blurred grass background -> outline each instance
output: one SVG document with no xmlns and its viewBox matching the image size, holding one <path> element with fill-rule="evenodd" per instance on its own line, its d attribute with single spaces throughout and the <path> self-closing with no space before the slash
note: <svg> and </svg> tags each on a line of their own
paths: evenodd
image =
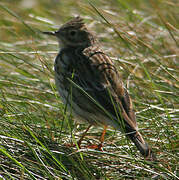
<svg viewBox="0 0 179 180">
<path fill-rule="evenodd" d="M 89 1 L 85 0 L 45 0 L 30 0 L 0 0 L 0 7 L 0 179 L 128 179 L 179 179 L 179 158 L 179 94 L 178 71 L 179 61 L 178 57 L 179 53 L 178 45 L 179 39 L 179 2 L 175 0 L 125 0 L 93 0 Z M 61 25 L 71 18 L 80 14 L 90 29 L 94 32 L 99 39 L 104 49 L 116 63 L 122 78 L 131 95 L 136 112 L 138 124 L 141 132 L 152 147 L 157 156 L 158 162 L 146 162 L 132 144 L 128 142 L 123 134 L 109 127 L 105 140 L 103 152 L 87 149 L 85 145 L 98 142 L 102 127 L 94 127 L 89 132 L 83 143 L 84 148 L 80 150 L 76 148 L 70 148 L 64 145 L 73 142 L 78 139 L 87 126 L 75 124 L 70 115 L 64 113 L 64 106 L 61 102 L 54 84 L 53 69 L 53 63 L 58 51 L 58 44 L 56 39 L 42 35 L 41 31 L 57 30 Z"/>
</svg>

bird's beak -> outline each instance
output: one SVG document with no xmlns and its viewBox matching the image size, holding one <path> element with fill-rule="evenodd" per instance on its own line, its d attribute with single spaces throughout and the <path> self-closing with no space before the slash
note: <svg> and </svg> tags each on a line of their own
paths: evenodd
<svg viewBox="0 0 179 180">
<path fill-rule="evenodd" d="M 48 31 L 50 32 L 43 32 L 43 34 L 52 35 L 52 36 L 56 36 L 57 32 L 55 31 L 56 32 L 52 32 Z"/>
</svg>

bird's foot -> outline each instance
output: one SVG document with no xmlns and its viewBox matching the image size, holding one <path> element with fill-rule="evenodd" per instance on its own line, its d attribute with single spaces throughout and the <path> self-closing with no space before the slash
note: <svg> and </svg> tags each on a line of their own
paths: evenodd
<svg viewBox="0 0 179 180">
<path fill-rule="evenodd" d="M 103 147 L 102 149 L 103 146 L 101 142 L 100 144 L 97 145 L 93 144 L 87 146 L 87 148 L 96 150 L 103 151 Z"/>
<path fill-rule="evenodd" d="M 65 146 L 69 148 L 72 147 L 79 147 L 77 148 L 81 149 L 81 144 L 77 143 L 78 144 L 72 143 L 66 143 Z"/>
</svg>

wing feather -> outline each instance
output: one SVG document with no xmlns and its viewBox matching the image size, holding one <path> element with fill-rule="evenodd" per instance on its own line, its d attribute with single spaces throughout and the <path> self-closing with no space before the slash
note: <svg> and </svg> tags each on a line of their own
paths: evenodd
<svg viewBox="0 0 179 180">
<path fill-rule="evenodd" d="M 115 67 L 113 62 L 110 58 L 97 48 L 89 47 L 82 52 L 84 53 L 77 57 L 80 57 L 80 61 L 76 59 L 76 73 L 80 80 L 76 83 L 82 88 L 102 106 L 110 113 L 115 117 L 119 116 L 120 118 L 124 120 L 127 133 L 137 129 L 136 119 L 135 118 L 135 114 L 132 107 L 132 103 L 128 93 L 119 77 L 118 73 Z M 116 107 L 120 107 L 120 111 L 118 108 L 116 113 Z M 80 63 L 80 65 L 77 64 Z"/>
</svg>

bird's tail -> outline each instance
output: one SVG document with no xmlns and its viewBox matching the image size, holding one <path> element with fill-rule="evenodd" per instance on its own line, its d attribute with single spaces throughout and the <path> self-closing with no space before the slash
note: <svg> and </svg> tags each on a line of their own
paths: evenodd
<svg viewBox="0 0 179 180">
<path fill-rule="evenodd" d="M 131 133 L 128 135 L 129 137 L 136 146 L 137 148 L 140 152 L 145 158 L 146 160 L 150 160 L 152 161 L 156 160 L 156 158 L 151 149 L 148 145 L 144 140 L 141 134 L 137 131 L 133 132 L 135 133 Z"/>
</svg>

